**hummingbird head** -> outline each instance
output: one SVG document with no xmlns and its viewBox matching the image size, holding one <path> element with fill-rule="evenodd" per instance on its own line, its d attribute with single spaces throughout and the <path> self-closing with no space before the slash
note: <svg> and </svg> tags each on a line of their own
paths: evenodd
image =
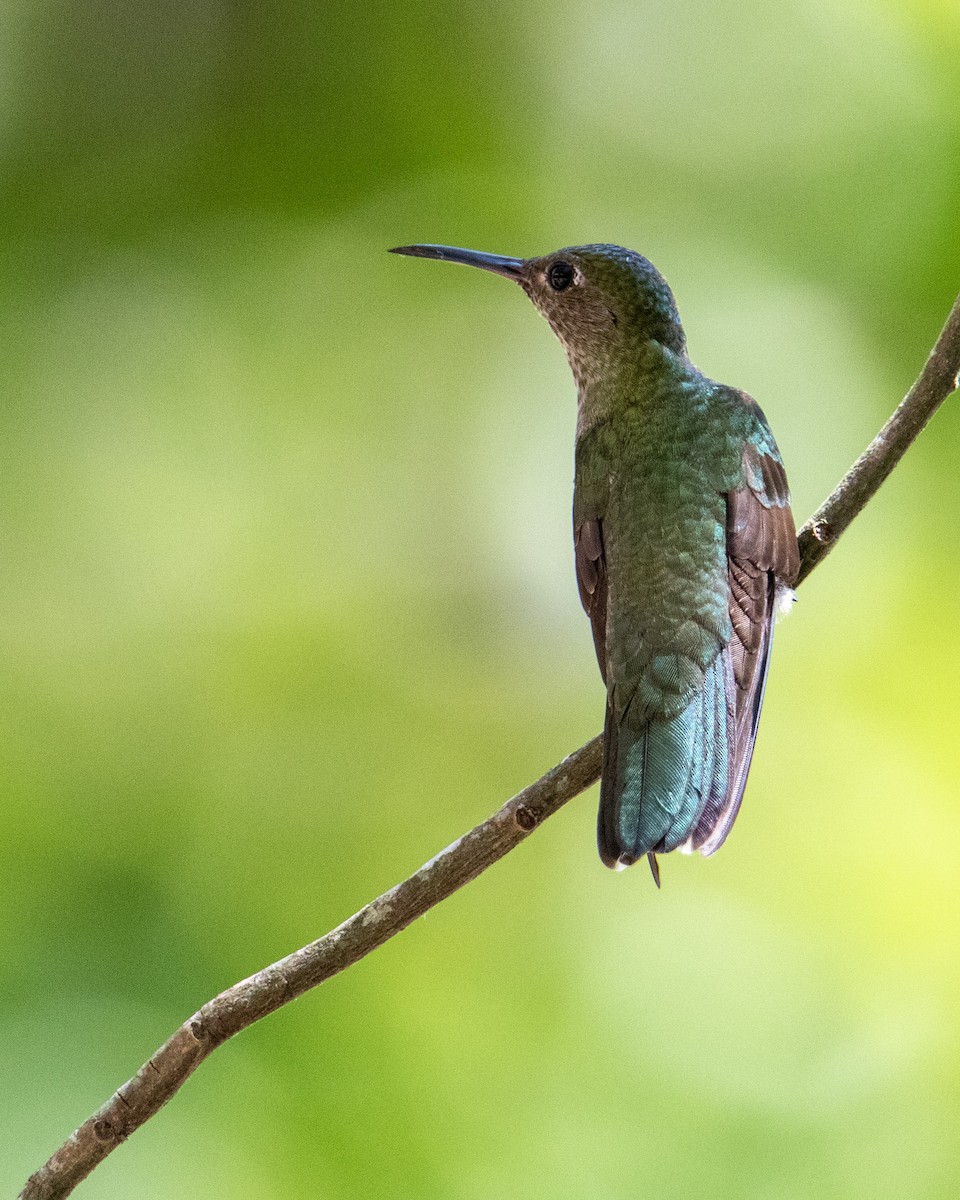
<svg viewBox="0 0 960 1200">
<path fill-rule="evenodd" d="M 645 257 L 619 246 L 603 244 L 569 247 L 544 256 L 524 260 L 438 245 L 416 245 L 395 248 L 394 253 L 439 259 L 478 267 L 506 276 L 519 284 L 551 325 L 565 349 L 579 386 L 606 371 L 621 358 L 635 359 L 644 344 L 655 343 L 679 356 L 685 354 L 685 339 L 674 297 L 664 278 Z"/>
</svg>

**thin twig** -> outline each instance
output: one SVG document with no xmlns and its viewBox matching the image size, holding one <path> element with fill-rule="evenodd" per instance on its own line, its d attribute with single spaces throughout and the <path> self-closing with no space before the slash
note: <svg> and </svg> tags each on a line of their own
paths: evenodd
<svg viewBox="0 0 960 1200">
<path fill-rule="evenodd" d="M 853 465 L 833 492 L 801 529 L 798 538 L 801 554 L 801 566 L 798 582 L 806 578 L 830 551 L 854 518 L 874 495 L 909 447 L 943 402 L 960 384 L 960 297 L 958 297 L 919 377 L 878 434 Z"/>
<path fill-rule="evenodd" d="M 20 1200 L 59 1200 L 67 1196 L 106 1156 L 161 1108 L 208 1055 L 226 1040 L 364 957 L 513 849 L 559 808 L 599 779 L 603 739 L 599 734 L 402 882 L 386 892 L 328 934 L 221 993 L 195 1013 L 99 1111 L 89 1118 L 26 1184 Z M 957 388 L 960 371 L 960 300 L 959 296 L 920 376 L 888 422 L 824 504 L 800 531 L 801 581 L 819 564 L 885 479 L 941 403 Z"/>
</svg>

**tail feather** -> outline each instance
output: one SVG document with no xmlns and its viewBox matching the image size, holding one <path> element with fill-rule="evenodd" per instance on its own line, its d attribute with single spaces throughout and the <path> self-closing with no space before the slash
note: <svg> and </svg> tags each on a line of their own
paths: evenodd
<svg viewBox="0 0 960 1200">
<path fill-rule="evenodd" d="M 602 860 L 611 867 L 631 864 L 647 854 L 668 852 L 682 846 L 689 849 L 702 829 L 706 839 L 726 809 L 735 775 L 732 759 L 732 668 L 726 651 L 707 670 L 703 687 L 691 700 L 686 709 L 674 718 L 632 726 L 629 712 L 618 723 L 608 703 L 605 725 L 605 754 L 598 820 L 598 844 Z"/>
<path fill-rule="evenodd" d="M 732 665 L 729 654 L 722 654 L 718 662 L 723 674 L 723 686 L 716 690 L 713 715 L 713 736 L 718 762 L 711 778 L 706 800 L 684 848 L 690 852 L 701 849 L 728 810 L 731 791 L 735 787 L 737 770 L 737 747 L 734 735 L 735 725 L 735 688 Z"/>
<path fill-rule="evenodd" d="M 692 840 L 702 855 L 709 857 L 721 847 L 729 833 L 739 812 L 752 759 L 766 683 L 773 632 L 773 622 L 766 627 L 760 653 L 760 663 L 750 705 L 742 715 L 735 732 L 731 769 L 731 781 L 724 801 L 709 822 L 701 820 Z M 727 693 L 732 699 L 735 693 L 732 685 Z"/>
</svg>

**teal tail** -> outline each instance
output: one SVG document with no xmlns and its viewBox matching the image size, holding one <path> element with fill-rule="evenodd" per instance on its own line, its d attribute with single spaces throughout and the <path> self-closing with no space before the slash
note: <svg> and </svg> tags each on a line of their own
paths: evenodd
<svg viewBox="0 0 960 1200">
<path fill-rule="evenodd" d="M 680 849 L 711 854 L 723 843 L 739 808 L 754 741 L 759 708 L 743 730 L 738 731 L 735 711 L 736 689 L 729 647 L 707 669 L 703 689 L 694 696 L 685 710 L 673 718 L 632 724 L 629 711 L 617 722 L 608 703 L 605 725 L 605 751 L 598 821 L 598 843 L 601 859 L 612 868 L 630 865 L 641 858 Z"/>
</svg>

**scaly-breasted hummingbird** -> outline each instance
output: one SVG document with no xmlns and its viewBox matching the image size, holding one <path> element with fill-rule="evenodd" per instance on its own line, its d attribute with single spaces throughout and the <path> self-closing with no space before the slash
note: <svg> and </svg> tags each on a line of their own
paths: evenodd
<svg viewBox="0 0 960 1200">
<path fill-rule="evenodd" d="M 608 867 L 627 867 L 645 855 L 659 884 L 656 855 L 677 849 L 711 855 L 722 845 L 739 811 L 756 736 L 772 639 L 774 611 L 797 577 L 799 558 L 790 495 L 778 447 L 760 407 L 742 392 L 710 380 L 691 363 L 673 294 L 660 273 L 643 256 L 615 245 L 580 245 L 526 260 L 437 245 L 412 245 L 393 252 L 477 266 L 515 280 L 549 322 L 566 352 L 578 389 L 573 517 L 576 575 L 607 693 L 598 831 L 599 855 Z"/>
</svg>

